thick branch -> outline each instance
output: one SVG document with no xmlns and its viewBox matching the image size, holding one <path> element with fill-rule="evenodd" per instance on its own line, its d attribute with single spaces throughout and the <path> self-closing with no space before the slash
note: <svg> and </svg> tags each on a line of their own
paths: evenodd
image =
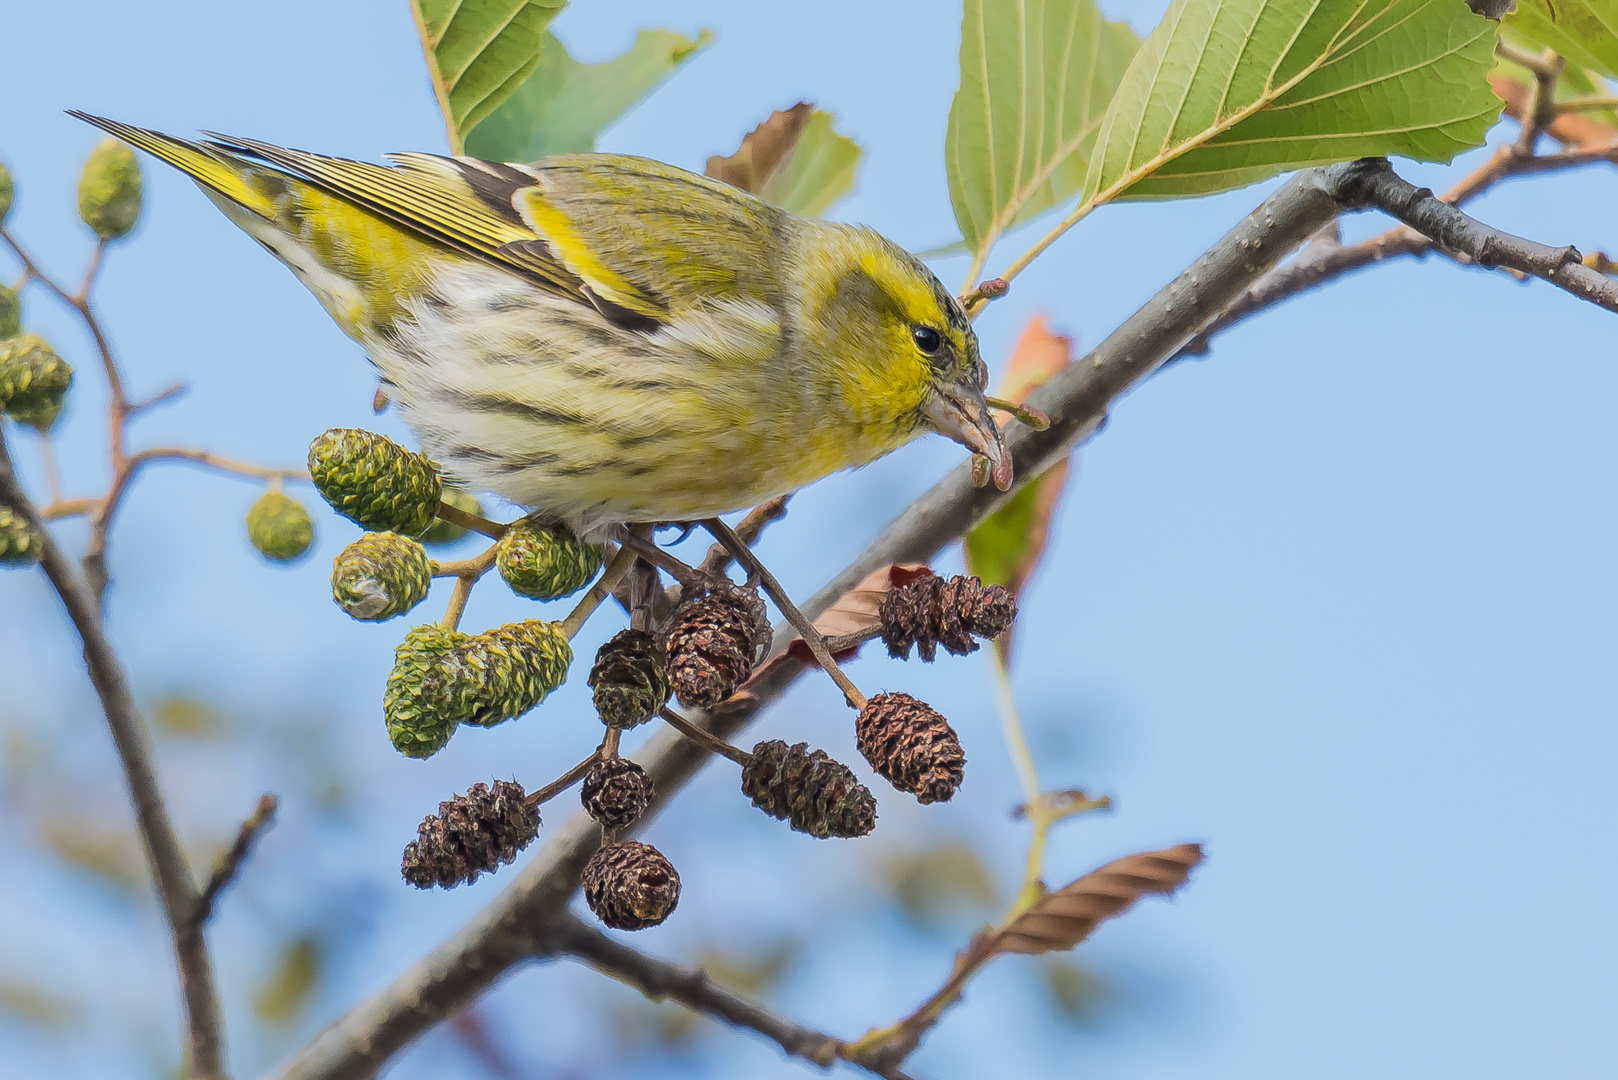
<svg viewBox="0 0 1618 1080">
<path fill-rule="evenodd" d="M 1088 355 L 1048 383 L 1030 402 L 1052 417 L 1049 430 L 1015 429 L 1007 437 L 1019 477 L 1035 477 L 1068 453 L 1074 443 L 1098 427 L 1111 403 L 1162 365 L 1207 320 L 1333 218 L 1338 188 L 1357 166 L 1341 165 L 1305 171 L 1293 177 Z M 518 875 L 474 920 L 375 996 L 359 1005 L 311 1041 L 278 1075 L 285 1080 L 328 1080 L 367 1075 L 412 1038 L 455 1012 L 531 952 L 544 950 L 535 937 L 564 914 L 584 864 L 599 842 L 600 828 L 581 814 L 563 825 Z M 926 560 L 1012 496 L 989 487 L 973 488 L 969 467 L 961 465 L 897 517 L 873 544 L 802 608 L 812 620 L 877 567 L 894 562 Z M 645 822 L 709 760 L 707 752 L 671 730 L 654 735 L 638 758 L 656 782 L 658 794 L 641 821 Z M 779 697 L 803 669 L 795 665 L 779 665 L 749 688 L 753 695 L 738 707 L 707 718 L 705 728 L 726 739 L 744 728 L 759 708 Z M 777 633 L 774 649 L 783 650 L 795 632 L 784 624 Z"/>
<path fill-rule="evenodd" d="M 159 786 L 150 734 L 138 711 L 118 657 L 105 633 L 98 603 L 47 530 L 37 510 L 21 488 L 0 431 L 0 501 L 18 513 L 40 537 L 40 564 L 61 600 L 82 641 L 87 669 L 103 708 L 130 791 L 138 827 L 173 941 L 186 1011 L 191 1075 L 198 1080 L 221 1080 L 224 1076 L 222 1026 L 211 963 L 201 923 L 193 918 L 200 898 Z"/>
<path fill-rule="evenodd" d="M 598 930 L 567 916 L 554 926 L 547 939 L 553 953 L 573 957 L 657 1000 L 667 998 L 738 1027 L 753 1030 L 776 1042 L 787 1054 L 827 1068 L 837 1059 L 840 1040 L 794 1023 L 715 985 L 701 968 L 691 970 L 645 954 Z M 885 1077 L 904 1077 L 896 1070 L 872 1070 Z"/>
</svg>

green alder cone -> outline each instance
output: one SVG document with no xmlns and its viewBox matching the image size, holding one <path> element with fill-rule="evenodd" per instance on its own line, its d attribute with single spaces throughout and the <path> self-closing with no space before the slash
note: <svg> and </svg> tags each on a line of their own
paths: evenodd
<svg viewBox="0 0 1618 1080">
<path fill-rule="evenodd" d="M 143 183 L 134 150 L 120 140 L 109 137 L 97 145 L 91 153 L 81 174 L 78 192 L 78 206 L 81 219 L 104 241 L 117 239 L 127 234 L 135 225 L 141 211 Z"/>
<path fill-rule="evenodd" d="M 364 621 L 384 621 L 409 611 L 426 597 L 430 587 L 433 566 L 420 542 L 389 532 L 365 533 L 334 559 L 332 586 L 334 601 L 351 617 Z"/>
<path fill-rule="evenodd" d="M 246 522 L 250 542 L 265 558 L 275 562 L 290 563 L 304 555 L 312 544 L 314 530 L 312 519 L 302 504 L 280 492 L 265 492 L 249 509 Z"/>
<path fill-rule="evenodd" d="M 446 546 L 457 542 L 467 534 L 467 530 L 442 518 L 435 518 L 432 524 L 419 538 L 422 543 L 429 546 Z M 455 508 L 474 515 L 483 516 L 483 509 L 476 497 L 465 491 L 454 487 L 444 486 L 441 491 L 441 500 Z"/>
<path fill-rule="evenodd" d="M 8 339 L 20 333 L 21 325 L 21 299 L 18 292 L 4 285 L 0 285 L 0 340 Z"/>
<path fill-rule="evenodd" d="M 336 511 L 370 531 L 388 531 L 411 537 L 422 535 L 433 524 L 443 488 L 437 468 L 426 456 L 404 449 L 383 436 L 362 430 L 333 428 L 314 439 L 309 449 L 308 466 L 317 490 Z"/>
<path fill-rule="evenodd" d="M 430 693 L 426 678 L 443 657 L 468 639 L 468 635 L 432 624 L 412 628 L 396 649 L 394 666 L 388 678 L 384 694 L 384 717 L 391 742 L 400 753 L 413 758 L 428 758 L 446 746 L 460 719 L 446 715 L 441 703 L 443 695 L 437 678 Z"/>
<path fill-rule="evenodd" d="M 0 342 L 0 409 L 19 422 L 32 425 L 43 431 L 49 428 L 61 410 L 65 395 L 72 382 L 73 369 L 41 339 L 25 333 Z"/>
<path fill-rule="evenodd" d="M 568 596 L 585 587 L 602 567 L 605 556 L 604 545 L 583 543 L 567 526 L 539 526 L 525 520 L 511 525 L 499 542 L 495 562 L 501 576 L 517 595 L 539 600 L 549 600 Z"/>
<path fill-rule="evenodd" d="M 453 652 L 454 664 L 443 663 L 447 686 L 457 680 L 472 679 L 480 689 L 469 699 L 470 711 L 461 718 L 462 722 L 487 727 L 515 718 L 535 707 L 564 682 L 573 657 L 569 643 L 559 624 L 539 620 L 525 620 L 481 633 Z"/>
<path fill-rule="evenodd" d="M 564 682 L 572 657 L 570 645 L 558 624 L 531 619 L 471 636 L 433 625 L 414 627 L 396 650 L 396 659 L 384 696 L 384 713 L 391 742 L 405 756 L 428 757 L 446 745 L 458 723 L 490 727 L 529 711 Z"/>
<path fill-rule="evenodd" d="M 3 162 L 0 162 L 0 224 L 3 224 L 11 209 L 14 196 L 14 187 L 11 175 Z"/>
<path fill-rule="evenodd" d="M 33 566 L 40 558 L 40 538 L 21 516 L 8 507 L 0 505 L 0 566 L 19 567 Z"/>
</svg>

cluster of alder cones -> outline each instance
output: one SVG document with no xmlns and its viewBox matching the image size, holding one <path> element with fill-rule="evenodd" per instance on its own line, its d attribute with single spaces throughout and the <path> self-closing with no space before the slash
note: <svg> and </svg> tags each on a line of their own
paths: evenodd
<svg viewBox="0 0 1618 1080">
<path fill-rule="evenodd" d="M 659 716 L 741 764 L 743 792 L 763 811 L 816 838 L 864 836 L 876 826 L 876 800 L 849 768 L 803 743 L 759 742 L 750 753 L 705 735 L 667 708 L 671 696 L 687 709 L 710 710 L 729 699 L 753 673 L 772 637 L 764 603 L 756 589 L 719 578 L 692 590 L 656 632 L 626 628 L 599 649 L 589 676 L 596 710 L 610 733 L 582 775 L 581 802 L 603 829 L 606 841 L 583 871 L 583 889 L 591 910 L 609 927 L 634 930 L 660 923 L 674 910 L 680 891 L 679 873 L 655 847 L 616 836 L 637 823 L 654 795 L 654 780 L 637 763 L 616 755 L 617 733 Z M 404 615 L 426 598 L 432 577 L 444 573 L 423 548 L 442 527 L 446 503 L 462 511 L 432 461 L 373 432 L 332 428 L 313 441 L 309 455 L 310 479 L 332 508 L 367 531 L 334 560 L 333 601 L 356 620 L 378 622 Z M 382 701 L 389 739 L 407 757 L 431 757 L 464 725 L 490 727 L 528 712 L 564 681 L 571 663 L 570 628 L 535 618 L 470 635 L 458 630 L 458 607 L 446 625 L 430 623 L 411 628 L 399 646 Z M 538 835 L 540 798 L 561 789 L 562 780 L 531 796 L 515 781 L 495 781 L 441 803 L 403 853 L 402 876 L 416 887 L 452 887 L 507 864 Z M 926 572 L 885 594 L 878 626 L 892 656 L 933 661 L 937 648 L 964 655 L 1010 628 L 1017 606 L 1007 590 L 964 576 L 942 579 Z M 856 723 L 856 746 L 875 772 L 923 804 L 949 800 L 962 780 L 965 756 L 947 720 L 923 702 L 903 693 L 883 693 L 862 702 Z M 546 601 L 583 590 L 605 564 L 605 546 L 585 543 L 562 526 L 543 526 L 526 519 L 503 526 L 493 551 L 494 568 L 516 594 Z M 307 547 L 312 534 L 306 516 L 261 512 L 254 541 L 269 556 Z"/>
<path fill-rule="evenodd" d="M 588 679 L 600 719 L 610 728 L 633 728 L 664 712 L 671 696 L 687 708 L 709 709 L 728 699 L 752 674 L 771 636 L 764 605 L 755 590 L 721 581 L 679 607 L 659 634 L 628 628 L 600 648 Z M 660 924 L 673 912 L 680 894 L 680 875 L 666 857 L 651 845 L 615 837 L 638 821 L 656 791 L 653 779 L 639 764 L 615 755 L 599 756 L 583 777 L 580 795 L 585 810 L 602 826 L 606 840 L 582 872 L 583 893 L 592 912 L 610 928 L 633 930 Z M 402 869 L 405 880 L 419 887 L 452 887 L 509 862 L 538 834 L 539 812 L 516 782 L 495 781 L 443 802 L 418 828 L 418 837 L 405 848 Z M 769 740 L 730 755 L 742 764 L 741 788 L 757 808 L 816 838 L 864 836 L 876 826 L 876 799 L 848 767 L 803 744 Z M 965 758 L 958 737 L 944 717 L 909 694 L 883 693 L 869 699 L 856 720 L 856 745 L 876 773 L 923 803 L 949 800 L 963 779 Z M 963 655 L 1009 628 L 1017 610 L 1008 591 L 970 577 L 939 578 L 928 574 L 890 591 L 881 609 L 881 634 L 892 656 L 907 658 L 913 645 L 929 661 L 938 646 Z"/>
</svg>

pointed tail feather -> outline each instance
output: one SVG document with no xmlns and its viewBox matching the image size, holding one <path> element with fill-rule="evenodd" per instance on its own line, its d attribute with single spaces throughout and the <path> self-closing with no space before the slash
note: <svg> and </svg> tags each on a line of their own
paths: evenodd
<svg viewBox="0 0 1618 1080">
<path fill-rule="evenodd" d="M 168 135 L 75 110 L 67 110 L 68 114 L 93 125 L 181 170 L 205 187 L 265 218 L 273 218 L 277 209 L 273 196 L 258 189 L 251 181 L 255 174 L 272 172 L 264 167 L 240 160 L 217 147 Z"/>
</svg>

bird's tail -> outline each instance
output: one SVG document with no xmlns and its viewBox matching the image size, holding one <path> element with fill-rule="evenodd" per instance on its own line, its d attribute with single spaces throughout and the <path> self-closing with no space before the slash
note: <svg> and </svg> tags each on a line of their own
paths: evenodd
<svg viewBox="0 0 1618 1080">
<path fill-rule="evenodd" d="M 241 159 L 218 147 L 140 128 L 75 110 L 68 110 L 68 114 L 93 125 L 181 170 L 206 188 L 264 218 L 273 218 L 277 212 L 276 196 L 285 191 L 284 184 L 264 191 L 254 180 L 273 171 Z"/>
</svg>

